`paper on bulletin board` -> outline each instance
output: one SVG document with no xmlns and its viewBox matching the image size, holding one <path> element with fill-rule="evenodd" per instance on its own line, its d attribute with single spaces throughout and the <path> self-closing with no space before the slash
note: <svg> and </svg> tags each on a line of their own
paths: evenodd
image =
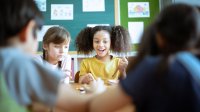
<svg viewBox="0 0 200 112">
<path fill-rule="evenodd" d="M 87 27 L 91 27 L 100 26 L 109 26 L 109 24 L 87 24 Z"/>
<path fill-rule="evenodd" d="M 38 31 L 37 35 L 37 39 L 38 41 L 42 41 L 45 34 L 48 29 L 54 26 L 60 26 L 58 25 L 43 25 L 41 30 L 39 31 Z"/>
<path fill-rule="evenodd" d="M 73 4 L 52 4 L 51 7 L 51 20 L 73 20 Z"/>
<path fill-rule="evenodd" d="M 94 12 L 105 11 L 105 0 L 82 0 L 83 13 L 84 12 Z"/>
<path fill-rule="evenodd" d="M 149 2 L 128 2 L 128 17 L 131 18 L 146 17 L 150 17 L 150 15 Z"/>
<path fill-rule="evenodd" d="M 35 0 L 35 2 L 40 10 L 41 11 L 46 11 L 46 0 Z"/>
<path fill-rule="evenodd" d="M 130 34 L 131 38 L 131 42 L 135 44 L 135 43 L 139 43 L 143 32 L 144 30 L 144 22 L 128 22 L 128 30 Z"/>
</svg>

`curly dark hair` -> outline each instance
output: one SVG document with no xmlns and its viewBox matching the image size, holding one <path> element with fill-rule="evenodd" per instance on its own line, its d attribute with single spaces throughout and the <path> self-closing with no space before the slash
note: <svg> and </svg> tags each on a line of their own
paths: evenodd
<svg viewBox="0 0 200 112">
<path fill-rule="evenodd" d="M 80 32 L 76 38 L 76 42 L 75 43 L 77 50 L 78 53 L 88 54 L 92 52 L 94 50 L 93 47 L 93 38 L 95 34 L 99 31 L 103 31 L 102 30 L 106 31 L 110 34 L 111 44 L 111 48 L 110 48 L 112 52 L 118 53 L 123 52 L 127 52 L 131 50 L 130 37 L 129 33 L 124 27 L 120 26 L 97 26 L 93 27 L 87 27 L 80 31 Z"/>
</svg>

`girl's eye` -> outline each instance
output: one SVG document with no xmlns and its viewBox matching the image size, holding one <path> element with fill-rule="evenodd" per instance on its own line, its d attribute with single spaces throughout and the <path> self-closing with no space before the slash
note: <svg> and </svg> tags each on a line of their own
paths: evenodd
<svg viewBox="0 0 200 112">
<path fill-rule="evenodd" d="M 99 43 L 99 41 L 94 41 L 95 43 Z"/>
<path fill-rule="evenodd" d="M 65 46 L 66 50 L 68 47 L 69 46 Z"/>
<path fill-rule="evenodd" d="M 59 45 L 55 45 L 56 49 L 57 48 L 61 47 Z"/>
<path fill-rule="evenodd" d="M 104 43 L 107 43 L 107 41 L 104 41 Z"/>
</svg>

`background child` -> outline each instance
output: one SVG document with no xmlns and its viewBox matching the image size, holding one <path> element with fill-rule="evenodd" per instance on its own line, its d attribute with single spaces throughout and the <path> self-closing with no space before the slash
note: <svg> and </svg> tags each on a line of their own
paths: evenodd
<svg viewBox="0 0 200 112">
<path fill-rule="evenodd" d="M 48 62 L 53 69 L 60 68 L 65 74 L 64 78 L 64 82 L 69 82 L 69 78 L 73 78 L 71 76 L 71 59 L 70 55 L 68 55 L 69 46 L 70 42 L 71 39 L 70 34 L 64 27 L 56 26 L 48 29 L 43 38 L 43 54 L 38 57 L 39 61 L 44 63 Z M 46 61 L 43 61 L 44 60 Z"/>
<path fill-rule="evenodd" d="M 121 59 L 115 57 L 110 54 L 111 51 L 117 53 L 123 52 L 127 52 L 130 48 L 130 37 L 128 31 L 121 26 L 98 26 L 91 28 L 92 27 L 87 27 L 81 31 L 78 35 L 76 39 L 76 43 L 77 51 L 80 53 L 88 54 L 94 51 L 95 51 L 96 55 L 93 57 L 82 60 L 80 67 L 80 71 L 79 76 L 80 74 L 79 82 L 82 83 L 89 83 L 95 79 L 100 78 L 104 80 L 105 82 L 111 79 L 117 80 L 120 77 L 124 78 L 126 75 L 125 70 L 128 64 L 128 62 L 126 58 Z"/>
<path fill-rule="evenodd" d="M 182 4 L 176 4 L 167 7 L 162 11 L 156 19 L 154 26 L 156 35 L 155 40 L 158 50 L 156 50 L 156 55 L 148 55 L 151 53 L 146 53 L 142 61 L 139 62 L 133 69 L 129 71 L 126 79 L 121 81 L 119 86 L 115 88 L 109 90 L 99 96 L 94 98 L 91 102 L 90 109 L 91 112 L 109 112 L 114 111 L 130 103 L 134 104 L 137 112 L 179 112 L 183 111 L 188 112 L 190 111 L 195 112 L 200 112 L 200 86 L 198 82 L 194 79 L 192 75 L 182 63 L 175 58 L 176 53 L 187 51 L 188 53 L 192 49 L 196 49 L 195 46 L 196 40 L 198 39 L 200 31 L 200 27 L 199 12 L 193 7 L 188 5 Z M 150 45 L 154 45 L 153 41 Z M 200 60 L 199 56 L 195 56 L 199 59 Z"/>
</svg>

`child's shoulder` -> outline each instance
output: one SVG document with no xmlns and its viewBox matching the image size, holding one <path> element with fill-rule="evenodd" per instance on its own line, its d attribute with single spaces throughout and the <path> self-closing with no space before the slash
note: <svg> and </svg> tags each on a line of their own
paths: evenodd
<svg viewBox="0 0 200 112">
<path fill-rule="evenodd" d="M 1 57 L 3 58 L 12 59 L 21 60 L 22 58 L 22 60 L 30 57 L 26 56 L 28 55 L 26 54 L 21 50 L 16 48 L 4 48 L 6 49 L 1 49 L 0 52 Z"/>
<path fill-rule="evenodd" d="M 81 64 L 87 64 L 96 63 L 96 59 L 93 57 L 88 57 L 90 58 L 85 58 L 81 60 Z"/>
<path fill-rule="evenodd" d="M 15 69 L 16 68 L 20 69 L 23 68 L 23 69 L 28 66 L 31 66 L 33 62 L 32 58 L 21 50 L 16 48 L 4 48 L 6 49 L 1 49 L 0 52 L 0 61 L 3 67 L 4 66 L 6 68 L 11 68 Z"/>
<path fill-rule="evenodd" d="M 35 61 L 42 63 L 43 61 L 43 56 L 41 54 L 37 54 L 32 56 Z"/>
<path fill-rule="evenodd" d="M 68 55 L 64 55 L 63 58 L 66 59 L 71 59 L 72 57 L 71 56 L 67 54 Z"/>
</svg>

